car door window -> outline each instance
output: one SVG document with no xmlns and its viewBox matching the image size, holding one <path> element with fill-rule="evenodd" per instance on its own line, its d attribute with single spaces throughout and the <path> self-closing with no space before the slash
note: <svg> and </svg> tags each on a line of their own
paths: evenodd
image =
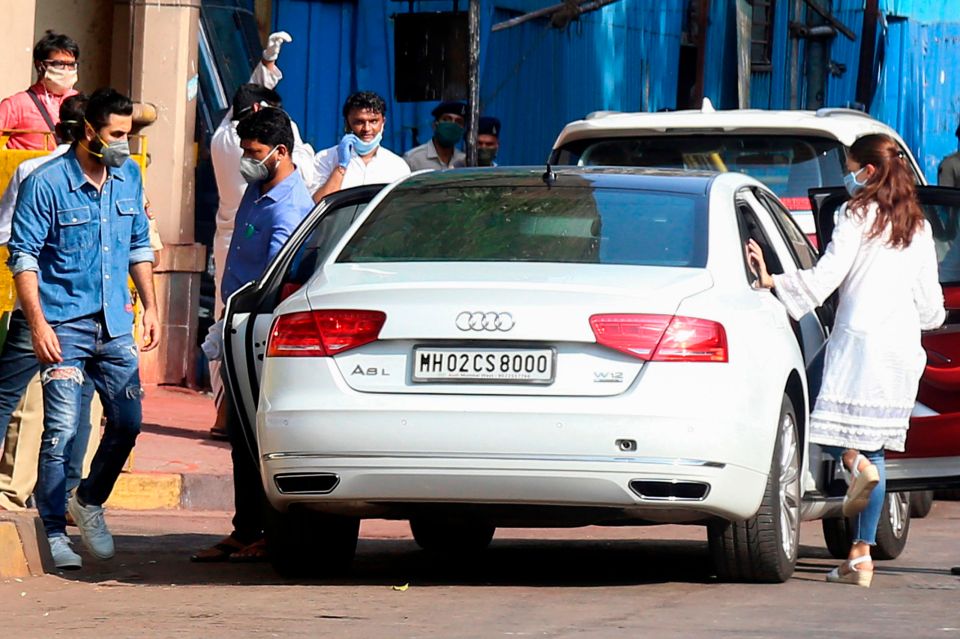
<svg viewBox="0 0 960 639">
<path fill-rule="evenodd" d="M 766 192 L 757 188 L 754 193 L 760 203 L 769 213 L 788 248 L 801 269 L 808 269 L 813 267 L 817 260 L 817 255 L 810 243 L 793 218 L 782 204 Z"/>
<path fill-rule="evenodd" d="M 330 209 L 316 225 L 314 229 L 296 251 L 282 279 L 281 288 L 281 298 L 287 297 L 309 280 L 350 226 L 365 209 L 367 202 L 349 204 Z"/>
<path fill-rule="evenodd" d="M 753 239 L 760 246 L 769 272 L 774 273 L 784 271 L 778 254 L 774 249 L 767 234 L 752 207 L 744 200 L 738 198 L 736 203 L 737 215 L 741 238 L 741 251 L 744 255 L 744 263 L 745 273 L 748 283 L 752 283 L 755 278 L 752 273 L 742 248 L 749 239 Z"/>
</svg>

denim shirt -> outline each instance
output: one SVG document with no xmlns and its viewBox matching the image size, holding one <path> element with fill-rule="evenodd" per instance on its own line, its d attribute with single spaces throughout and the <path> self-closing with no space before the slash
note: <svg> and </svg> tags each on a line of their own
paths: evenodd
<svg viewBox="0 0 960 639">
<path fill-rule="evenodd" d="M 295 171 L 264 194 L 260 194 L 261 182 L 250 183 L 244 194 L 237 212 L 220 292 L 223 303 L 237 290 L 249 282 L 258 279 L 297 227 L 315 205 L 299 173 Z"/>
<path fill-rule="evenodd" d="M 140 262 L 153 262 L 155 256 L 150 248 L 148 220 L 143 208 L 143 190 L 139 167 L 130 159 L 118 168 L 107 168 L 107 178 L 100 192 L 87 180 L 76 156 L 74 148 L 40 167 L 23 182 L 14 213 L 8 263 L 14 275 L 27 271 L 37 272 L 40 301 L 46 320 L 53 325 L 101 313 L 105 319 L 107 333 L 112 337 L 131 333 L 133 326 L 133 310 L 127 280 L 129 265 Z"/>
</svg>

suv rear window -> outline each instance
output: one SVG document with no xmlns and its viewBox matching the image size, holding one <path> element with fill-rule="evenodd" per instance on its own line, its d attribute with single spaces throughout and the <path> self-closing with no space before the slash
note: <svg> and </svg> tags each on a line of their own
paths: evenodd
<svg viewBox="0 0 960 639">
<path fill-rule="evenodd" d="M 843 185 L 845 152 L 841 143 L 821 138 L 777 135 L 669 135 L 581 140 L 567 145 L 556 153 L 555 163 L 560 165 L 657 167 L 742 172 L 762 181 L 781 198 L 806 197 L 809 188 Z"/>
<path fill-rule="evenodd" d="M 480 261 L 609 264 L 703 267 L 706 263 L 707 221 L 705 196 L 668 192 L 582 187 L 533 187 L 489 186 L 479 187 L 396 189 L 370 214 L 340 254 L 338 262 Z"/>
</svg>

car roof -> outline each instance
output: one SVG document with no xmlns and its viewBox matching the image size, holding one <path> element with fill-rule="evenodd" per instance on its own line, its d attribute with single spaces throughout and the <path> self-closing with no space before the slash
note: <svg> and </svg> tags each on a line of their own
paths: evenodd
<svg viewBox="0 0 960 639">
<path fill-rule="evenodd" d="M 555 142 L 554 148 L 576 140 L 603 137 L 625 137 L 642 133 L 648 135 L 717 134 L 739 133 L 768 135 L 772 133 L 819 136 L 836 140 L 846 146 L 852 145 L 855 140 L 865 135 L 877 133 L 889 135 L 905 148 L 905 143 L 892 128 L 863 112 L 850 109 L 824 108 L 816 111 L 744 109 L 714 111 L 706 99 L 702 109 L 652 113 L 598 112 L 566 125 Z"/>
<path fill-rule="evenodd" d="M 619 188 L 704 195 L 709 189 L 711 182 L 719 176 L 716 172 L 695 170 L 625 167 L 585 167 L 560 166 L 551 168 L 556 178 L 550 186 L 589 186 L 595 188 Z M 536 166 L 456 169 L 452 170 L 419 172 L 412 175 L 396 186 L 396 191 L 429 187 L 469 187 L 484 186 L 507 187 L 536 187 L 545 185 L 544 176 L 548 167 Z"/>
</svg>

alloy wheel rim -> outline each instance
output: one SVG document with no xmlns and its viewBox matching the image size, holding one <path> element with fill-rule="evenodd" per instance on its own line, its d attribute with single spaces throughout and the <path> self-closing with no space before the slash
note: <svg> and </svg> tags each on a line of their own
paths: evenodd
<svg viewBox="0 0 960 639">
<path fill-rule="evenodd" d="M 890 493 L 888 512 L 892 532 L 894 537 L 898 539 L 902 537 L 907 517 L 907 510 L 909 507 L 909 500 L 904 493 Z"/>
<path fill-rule="evenodd" d="M 781 543 L 782 549 L 786 557 L 792 561 L 796 555 L 798 541 L 796 532 L 799 525 L 800 502 L 799 462 L 795 423 L 792 415 L 786 413 L 781 420 L 779 432 L 781 446 L 780 459 L 780 476 L 779 487 Z"/>
</svg>

